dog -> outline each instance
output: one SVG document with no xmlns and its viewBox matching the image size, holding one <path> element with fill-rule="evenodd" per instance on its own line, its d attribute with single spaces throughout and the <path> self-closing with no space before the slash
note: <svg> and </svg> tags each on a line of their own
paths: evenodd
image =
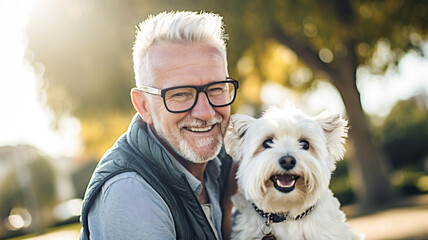
<svg viewBox="0 0 428 240">
<path fill-rule="evenodd" d="M 257 119 L 249 116 L 236 114 L 231 116 L 231 123 L 225 137 L 225 145 L 227 153 L 240 164 L 236 176 L 238 184 L 238 192 L 231 198 L 238 213 L 233 223 L 231 239 L 307 239 L 336 239 L 340 240 L 353 239 L 364 239 L 364 235 L 353 232 L 350 226 L 345 223 L 346 218 L 344 213 L 340 210 L 340 203 L 329 188 L 330 179 L 338 160 L 342 159 L 344 152 L 344 145 L 348 130 L 347 122 L 339 115 L 325 111 L 315 117 L 308 116 L 293 106 L 286 106 L 282 108 L 272 107 L 265 111 L 261 117 Z"/>
</svg>

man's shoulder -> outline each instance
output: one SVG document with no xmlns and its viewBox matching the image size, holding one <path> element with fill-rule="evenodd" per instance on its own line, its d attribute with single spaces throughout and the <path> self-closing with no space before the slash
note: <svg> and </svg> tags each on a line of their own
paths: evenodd
<svg viewBox="0 0 428 240">
<path fill-rule="evenodd" d="M 125 216 L 131 213 L 139 212 L 140 214 L 134 216 L 149 216 L 152 214 L 162 214 L 167 218 L 172 219 L 169 207 L 160 195 L 136 172 L 125 172 L 117 175 L 106 181 L 102 188 L 97 200 L 98 204 L 95 203 L 93 207 L 98 208 L 100 214 L 107 214 L 122 212 Z"/>
<path fill-rule="evenodd" d="M 101 191 L 96 198 L 88 214 L 89 228 L 92 235 L 102 237 L 106 235 L 113 236 L 124 234 L 124 232 L 133 236 L 148 236 L 151 234 L 164 236 L 168 238 L 175 236 L 174 221 L 169 208 L 165 202 L 153 188 L 139 175 L 135 172 L 125 172 L 115 176 L 106 181 L 102 187 Z"/>
<path fill-rule="evenodd" d="M 131 171 L 127 172 L 120 173 L 112 177 L 103 184 L 100 196 L 104 199 L 108 197 L 112 197 L 112 194 L 119 196 L 126 197 L 137 197 L 134 195 L 142 195 L 138 198 L 142 201 L 147 200 L 152 200 L 160 201 L 164 202 L 162 198 L 145 179 L 136 172 Z"/>
<path fill-rule="evenodd" d="M 126 184 L 124 185 L 142 186 L 144 187 L 149 184 L 137 173 L 132 171 L 128 171 L 130 172 L 126 172 L 120 173 L 112 177 L 104 183 L 103 188 L 103 189 L 107 189 L 114 185 L 121 185 Z"/>
<path fill-rule="evenodd" d="M 100 214 L 108 215 L 120 212 L 125 215 L 132 213 L 140 212 L 140 216 L 145 216 L 153 214 L 162 214 L 167 218 L 172 219 L 172 215 L 168 206 L 164 200 L 153 187 L 136 172 L 126 172 L 115 175 L 103 184 L 99 193 L 96 197 L 93 205 L 90 211 Z"/>
</svg>

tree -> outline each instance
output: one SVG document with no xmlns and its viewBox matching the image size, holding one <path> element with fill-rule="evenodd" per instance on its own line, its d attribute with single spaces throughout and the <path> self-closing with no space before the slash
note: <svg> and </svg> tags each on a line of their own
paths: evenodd
<svg viewBox="0 0 428 240">
<path fill-rule="evenodd" d="M 423 0 L 409 2 L 401 0 L 387 1 L 375 1 L 361 0 L 357 1 L 339 0 L 318 1 L 314 0 L 288 1 L 281 0 L 259 1 L 246 0 L 240 1 L 225 1 L 220 2 L 218 10 L 225 17 L 231 37 L 229 52 L 233 54 L 231 66 L 240 60 L 235 57 L 249 54 L 254 56 L 255 61 L 263 59 L 267 41 L 274 41 L 294 51 L 300 60 L 317 74 L 327 74 L 330 81 L 338 90 L 342 97 L 351 126 L 350 136 L 354 151 L 351 163 L 353 175 L 357 180 L 355 190 L 362 204 L 369 207 L 390 199 L 392 195 L 388 178 L 388 162 L 383 152 L 373 141 L 365 114 L 362 108 L 356 79 L 358 67 L 368 69 L 373 73 L 382 74 L 386 68 L 398 62 L 403 54 L 411 50 L 422 54 L 422 42 L 427 39 L 428 5 Z M 263 75 L 262 62 L 255 65 Z M 212 2 L 208 1 L 211 7 L 216 8 Z M 284 84 L 288 77 L 284 76 Z"/>
</svg>

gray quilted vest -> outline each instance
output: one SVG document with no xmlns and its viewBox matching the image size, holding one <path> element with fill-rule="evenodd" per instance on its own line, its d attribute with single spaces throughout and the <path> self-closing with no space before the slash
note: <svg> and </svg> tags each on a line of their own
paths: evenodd
<svg viewBox="0 0 428 240">
<path fill-rule="evenodd" d="M 129 127 L 128 131 L 119 138 L 115 144 L 105 155 L 99 163 L 89 183 L 83 202 L 81 220 L 82 227 L 80 237 L 81 240 L 85 240 L 90 239 L 90 234 L 88 226 L 88 213 L 92 204 L 104 183 L 109 179 L 121 173 L 130 171 L 135 172 L 142 176 L 164 200 L 169 207 L 174 220 L 177 239 L 211 239 L 215 240 L 215 235 L 195 195 L 190 187 L 184 174 L 176 170 L 173 166 L 166 152 L 147 133 L 147 124 L 136 114 Z M 229 155 L 226 154 L 223 148 L 218 156 L 221 162 L 220 189 L 220 199 L 222 199 L 227 181 L 232 161 Z"/>
</svg>

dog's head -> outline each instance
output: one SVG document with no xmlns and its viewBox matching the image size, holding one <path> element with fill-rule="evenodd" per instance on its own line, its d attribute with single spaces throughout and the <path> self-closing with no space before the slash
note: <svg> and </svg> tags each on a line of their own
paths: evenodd
<svg viewBox="0 0 428 240">
<path fill-rule="evenodd" d="M 231 119 L 231 127 L 225 137 L 225 144 L 227 152 L 236 160 L 240 160 L 240 167 L 237 174 L 239 188 L 246 198 L 253 202 L 265 211 L 274 212 L 284 212 L 297 207 L 303 209 L 316 203 L 322 192 L 328 188 L 332 171 L 335 169 L 336 161 L 342 158 L 344 151 L 343 145 L 347 134 L 347 121 L 343 120 L 340 115 L 324 112 L 315 117 L 309 117 L 291 106 L 280 109 L 275 107 L 269 109 L 258 119 L 243 115 L 233 115 Z"/>
</svg>

